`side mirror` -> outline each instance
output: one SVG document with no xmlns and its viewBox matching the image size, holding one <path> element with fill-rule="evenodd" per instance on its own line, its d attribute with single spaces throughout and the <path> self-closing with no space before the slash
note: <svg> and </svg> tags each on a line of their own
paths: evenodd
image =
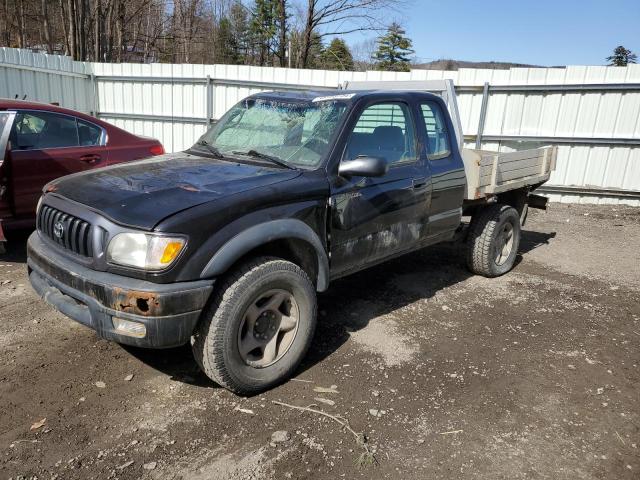
<svg viewBox="0 0 640 480">
<path fill-rule="evenodd" d="M 388 171 L 388 165 L 385 159 L 380 157 L 364 156 L 360 156 L 355 159 L 341 162 L 339 169 L 339 175 L 345 177 L 357 176 L 368 177 L 377 177 L 385 175 Z"/>
</svg>

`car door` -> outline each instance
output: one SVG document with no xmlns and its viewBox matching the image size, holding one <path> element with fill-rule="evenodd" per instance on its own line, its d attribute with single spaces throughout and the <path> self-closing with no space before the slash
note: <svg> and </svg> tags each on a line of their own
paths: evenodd
<svg viewBox="0 0 640 480">
<path fill-rule="evenodd" d="M 452 127 L 441 105 L 434 101 L 424 101 L 420 103 L 421 128 L 426 140 L 426 157 L 431 175 L 432 188 L 430 209 L 428 221 L 429 227 L 428 235 L 430 243 L 451 237 L 460 224 L 462 213 L 462 205 L 466 180 L 463 162 L 457 148 L 453 148 Z"/>
<path fill-rule="evenodd" d="M 11 188 L 13 195 L 15 217 L 28 217 L 34 215 L 38 199 L 45 184 L 61 176 L 105 165 L 107 160 L 104 133 L 100 127 L 77 117 L 54 112 L 31 110 L 18 110 L 16 116 L 11 134 L 10 160 L 11 164 Z"/>
<path fill-rule="evenodd" d="M 360 156 L 373 156 L 385 158 L 389 167 L 388 173 L 380 177 L 358 177 L 346 178 L 338 177 L 332 182 L 330 232 L 330 245 L 332 272 L 337 276 L 355 271 L 416 246 L 425 232 L 423 218 L 428 206 L 430 191 L 428 175 L 418 160 L 418 149 L 414 114 L 410 105 L 402 101 L 379 101 L 364 106 L 355 120 L 350 122 L 353 126 L 348 134 L 341 161 L 354 159 Z"/>
<path fill-rule="evenodd" d="M 15 118 L 15 112 L 9 111 L 1 111 L 0 114 L 0 220 L 9 218 L 13 215 L 9 187 L 8 152 L 9 135 Z"/>
</svg>

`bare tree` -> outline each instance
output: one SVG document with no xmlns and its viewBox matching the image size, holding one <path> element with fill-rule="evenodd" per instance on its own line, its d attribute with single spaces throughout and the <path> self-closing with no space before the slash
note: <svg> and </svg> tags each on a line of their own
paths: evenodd
<svg viewBox="0 0 640 480">
<path fill-rule="evenodd" d="M 53 53 L 53 47 L 51 31 L 50 23 L 48 13 L 48 4 L 47 0 L 42 0 L 41 4 L 42 8 L 43 25 L 43 29 L 45 37 L 45 41 L 47 48 L 49 54 Z"/>
<path fill-rule="evenodd" d="M 354 68 L 358 71 L 365 71 L 373 67 L 373 63 L 372 59 L 374 54 L 377 49 L 377 38 L 370 38 L 354 45 L 353 44 L 352 51 L 354 62 Z"/>
<path fill-rule="evenodd" d="M 79 59 L 77 52 L 77 27 L 76 6 L 76 2 L 73 0 L 68 0 L 67 18 L 69 25 L 68 33 L 69 37 L 69 43 L 70 53 L 74 59 Z"/>
<path fill-rule="evenodd" d="M 77 60 L 113 62 L 168 62 L 209 63 L 222 62 L 318 68 L 321 64 L 319 59 L 325 47 L 323 37 L 358 31 L 384 30 L 383 16 L 388 18 L 389 12 L 412 0 L 0 0 L 0 45 L 14 46 L 52 53 L 65 53 Z M 256 14 L 263 11 L 264 20 Z M 261 10 L 258 5 L 266 6 Z"/>
<path fill-rule="evenodd" d="M 380 31 L 386 29 L 384 18 L 388 18 L 390 10 L 397 10 L 406 2 L 402 0 L 307 0 L 307 10 L 298 63 L 303 68 L 307 67 L 309 53 L 312 43 L 314 31 L 322 37 L 329 35 L 341 35 L 358 31 Z"/>
<path fill-rule="evenodd" d="M 9 0 L 3 0 L 3 11 L 4 15 L 2 15 L 2 41 L 5 46 L 10 46 L 11 38 L 11 23 L 9 20 L 9 14 L 8 16 L 9 8 Z"/>
<path fill-rule="evenodd" d="M 278 56 L 280 67 L 286 67 L 286 56 L 288 37 L 289 29 L 287 23 L 288 18 L 287 9 L 287 0 L 278 0 L 277 9 L 278 35 L 279 35 L 277 56 Z"/>
<path fill-rule="evenodd" d="M 19 48 L 25 48 L 26 44 L 25 37 L 26 39 L 25 9 L 24 0 L 16 0 L 17 13 L 18 31 L 18 44 Z"/>
<path fill-rule="evenodd" d="M 172 23 L 175 47 L 175 61 L 187 63 L 191 62 L 191 53 L 194 46 L 194 41 L 198 31 L 198 24 L 197 17 L 203 6 L 203 0 L 174 0 L 174 9 Z"/>
</svg>

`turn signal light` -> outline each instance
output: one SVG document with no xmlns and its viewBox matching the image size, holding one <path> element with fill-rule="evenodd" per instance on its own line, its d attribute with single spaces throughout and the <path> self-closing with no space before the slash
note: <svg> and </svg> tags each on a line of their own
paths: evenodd
<svg viewBox="0 0 640 480">
<path fill-rule="evenodd" d="M 165 151 L 162 145 L 160 144 L 155 145 L 151 146 L 149 150 L 150 154 L 154 155 L 161 155 L 165 153 Z"/>
<path fill-rule="evenodd" d="M 176 257 L 180 251 L 184 243 L 185 242 L 169 242 L 166 246 L 161 257 L 160 262 L 163 264 L 168 264 L 172 262 Z"/>
</svg>

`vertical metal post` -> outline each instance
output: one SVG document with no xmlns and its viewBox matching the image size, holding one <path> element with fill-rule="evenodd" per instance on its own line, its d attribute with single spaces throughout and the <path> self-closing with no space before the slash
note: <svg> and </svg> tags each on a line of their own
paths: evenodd
<svg viewBox="0 0 640 480">
<path fill-rule="evenodd" d="M 481 149 L 482 145 L 482 139 L 485 123 L 486 118 L 487 108 L 489 97 L 489 92 L 490 86 L 488 82 L 485 82 L 483 88 L 483 94 L 480 114 L 475 147 L 477 149 Z"/>
<path fill-rule="evenodd" d="M 213 84 L 210 75 L 207 75 L 206 80 L 206 107 L 207 125 L 207 129 L 211 125 L 213 117 Z"/>
<path fill-rule="evenodd" d="M 92 73 L 90 76 L 90 79 L 93 97 L 93 111 L 91 112 L 91 116 L 98 117 L 99 109 L 99 103 L 97 87 L 97 80 L 95 74 Z"/>
<path fill-rule="evenodd" d="M 444 79 L 444 87 L 440 87 L 436 88 L 444 98 L 449 110 L 453 123 L 459 149 L 462 150 L 464 142 L 464 138 L 461 119 L 459 112 L 457 101 L 457 97 L 453 80 L 449 79 Z M 434 90 L 427 85 L 440 82 L 438 81 L 432 82 L 428 81 L 425 81 L 425 91 L 432 91 Z"/>
</svg>

